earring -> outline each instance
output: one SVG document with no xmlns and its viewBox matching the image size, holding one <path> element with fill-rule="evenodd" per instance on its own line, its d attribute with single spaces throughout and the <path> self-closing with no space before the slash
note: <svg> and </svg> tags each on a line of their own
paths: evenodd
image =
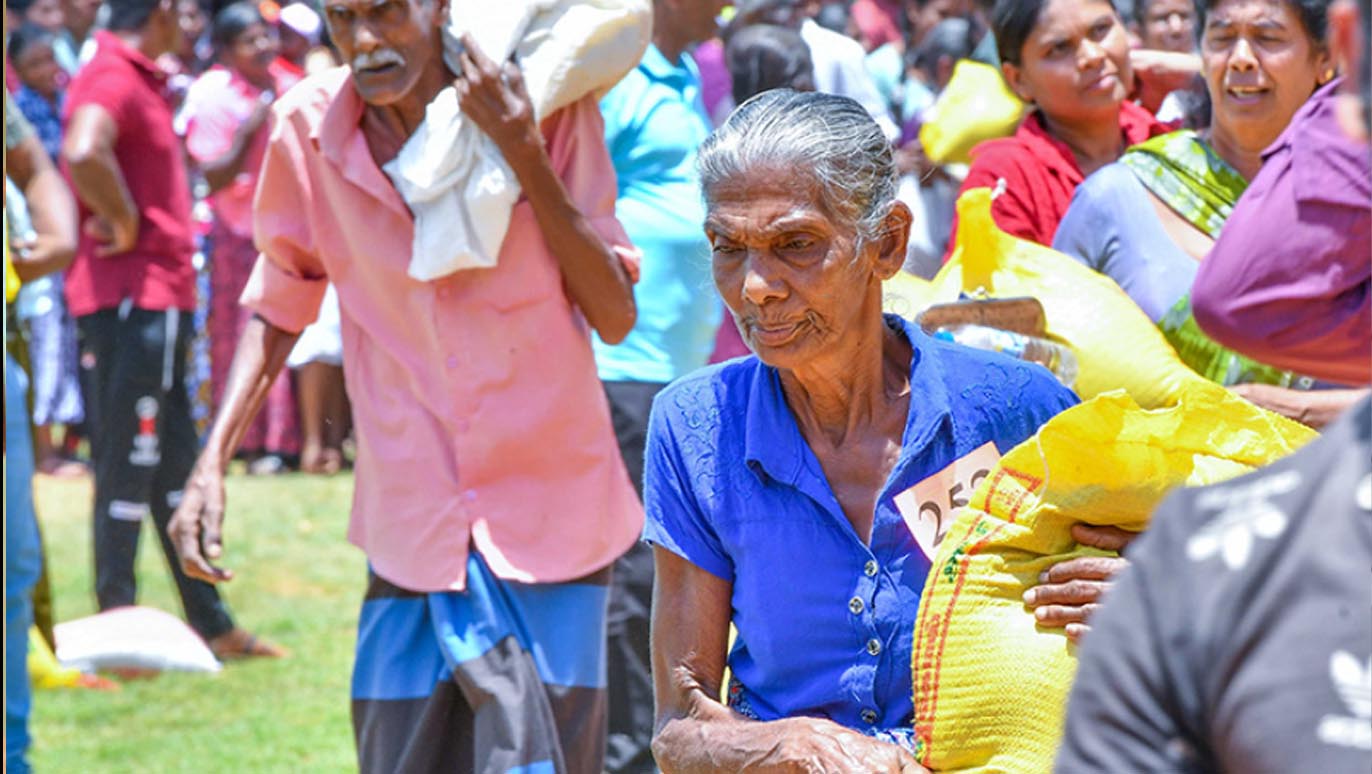
<svg viewBox="0 0 1372 774">
<path fill-rule="evenodd" d="M 1336 70 L 1333 68 L 1329 68 L 1324 72 L 1320 78 L 1320 85 L 1326 85 L 1336 77 Z"/>
</svg>

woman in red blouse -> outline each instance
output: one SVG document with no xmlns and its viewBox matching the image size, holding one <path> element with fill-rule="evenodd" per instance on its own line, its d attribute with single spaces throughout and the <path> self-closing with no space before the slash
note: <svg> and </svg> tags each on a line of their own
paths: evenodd
<svg viewBox="0 0 1372 774">
<path fill-rule="evenodd" d="M 1118 159 L 1126 147 L 1171 129 L 1127 99 L 1135 81 L 1125 26 L 1110 0 L 999 0 L 991 17 L 1006 83 L 1033 108 L 1013 137 L 985 142 L 972 151 L 972 164 L 962 189 L 1005 186 L 993 205 L 995 222 L 1008 233 L 1049 246 L 1077 186 L 1093 171 Z"/>
</svg>

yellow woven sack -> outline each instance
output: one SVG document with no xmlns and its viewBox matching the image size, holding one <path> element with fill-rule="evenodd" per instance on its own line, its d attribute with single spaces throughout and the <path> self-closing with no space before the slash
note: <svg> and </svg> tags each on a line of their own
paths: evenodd
<svg viewBox="0 0 1372 774">
<path fill-rule="evenodd" d="M 956 283 L 969 295 L 982 291 L 993 297 L 1032 296 L 1044 305 L 1048 336 L 1072 347 L 1080 369 L 1073 389 L 1084 399 L 1116 389 L 1125 389 L 1144 409 L 1174 405 L 1185 386 L 1208 382 L 1182 362 L 1158 328 L 1113 280 L 1052 249 L 1007 234 L 996 225 L 991 214 L 992 190 L 982 188 L 966 191 L 957 202 L 960 223 L 953 256 L 932 282 L 937 289 Z"/>
<path fill-rule="evenodd" d="M 1037 773 L 1050 771 L 1061 733 L 1066 699 L 1075 671 L 1075 649 L 1061 629 L 1040 628 L 1021 598 L 1045 569 L 1068 558 L 1107 553 L 1076 545 L 1069 530 L 1077 521 L 1141 531 L 1160 500 L 1175 486 L 1216 483 L 1285 456 L 1315 436 L 1314 431 L 1257 407 L 1211 383 L 1185 387 L 1175 407 L 1146 411 L 1122 391 L 1106 394 L 1068 410 L 1043 425 L 1036 436 L 1011 450 L 979 485 L 966 508 L 960 510 L 937 551 L 922 597 L 916 625 L 913 667 L 917 752 L 922 763 L 935 771 Z"/>
<path fill-rule="evenodd" d="M 970 151 L 982 141 L 1009 136 L 1015 132 L 1024 114 L 1025 105 L 1006 85 L 998 68 L 970 60 L 960 60 L 956 65 L 947 86 L 927 112 L 918 136 L 928 158 L 936 164 L 970 163 Z"/>
</svg>

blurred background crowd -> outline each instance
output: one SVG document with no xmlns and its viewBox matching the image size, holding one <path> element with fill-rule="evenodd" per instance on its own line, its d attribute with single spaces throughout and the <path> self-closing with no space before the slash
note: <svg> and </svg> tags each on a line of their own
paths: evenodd
<svg viewBox="0 0 1372 774">
<path fill-rule="evenodd" d="M 1302 113 L 1334 93 L 1341 64 L 1324 54 L 1329 3 L 1168 0 L 1012 4 L 984 0 L 658 0 L 652 46 L 640 66 L 602 99 L 606 144 L 618 175 L 618 219 L 645 256 L 636 296 L 639 324 L 621 345 L 595 341 L 597 366 L 631 478 L 641 493 L 644 441 L 652 398 L 666 385 L 708 364 L 749 352 L 711 284 L 695 151 L 738 105 L 771 88 L 821 91 L 851 97 L 871 115 L 895 150 L 900 198 L 914 214 L 904 271 L 933 280 L 958 245 L 957 201 L 970 188 L 997 188 L 995 224 L 1007 233 L 1062 252 L 1112 279 L 1164 333 L 1189 368 L 1264 407 L 1318 429 L 1365 396 L 1368 360 L 1314 347 L 1301 354 L 1273 343 L 1268 323 L 1243 317 L 1222 281 L 1201 287 L 1201 259 L 1222 245 L 1220 229 L 1274 150 L 1296 147 L 1287 132 Z M 133 603 L 131 550 L 149 505 L 119 515 L 125 501 L 109 491 L 122 466 L 158 453 L 139 446 L 157 407 L 110 395 L 111 355 L 126 351 L 100 343 L 109 334 L 101 315 L 136 320 L 141 312 L 157 312 L 137 334 L 163 338 L 163 384 L 184 392 L 185 409 L 202 439 L 227 384 L 238 340 L 252 313 L 239 304 L 259 253 L 253 242 L 253 201 L 271 130 L 272 106 L 302 78 L 341 65 L 324 23 L 327 1 L 175 0 L 170 14 L 123 18 L 137 4 L 101 0 L 11 0 L 6 6 L 6 246 L 22 283 L 7 304 L 7 348 L 30 384 L 26 411 L 38 476 L 95 476 L 97 507 L 133 525 L 132 535 L 97 534 L 97 596 L 103 609 Z M 348 469 L 354 457 L 337 302 L 332 292 L 287 361 L 241 444 L 242 469 L 253 476 L 296 471 L 327 476 Z M 624 598 L 611 601 L 609 768 L 652 771 L 647 610 L 651 602 L 652 560 L 646 544 L 635 547 L 616 570 Z M 1365 241 L 1360 252 L 1345 240 L 1330 248 L 1342 269 L 1287 282 L 1317 303 L 1361 281 L 1366 315 L 1366 191 L 1331 172 L 1301 167 L 1364 209 L 1348 222 Z M 192 626 L 223 656 L 279 655 L 275 646 L 237 629 L 217 598 L 203 596 L 173 565 Z M 1249 6 L 1271 7 L 1284 24 L 1270 48 L 1248 42 L 1247 34 L 1204 28 L 1208 15 L 1229 13 L 1237 28 Z M 120 57 L 155 84 L 159 101 L 101 102 L 110 89 L 123 89 L 107 60 Z M 977 149 L 949 150 L 932 144 L 958 122 L 1010 105 L 1011 121 L 972 129 Z M 138 232 L 126 234 L 100 198 L 128 196 L 137 201 Z M 1343 231 L 1336 195 L 1302 217 L 1324 229 L 1311 239 Z M 150 515 L 164 528 L 181 483 L 161 485 Z M 36 581 L 37 624 L 51 646 L 52 621 L 42 578 Z M 80 206 L 81 254 L 75 236 L 44 226 Z M 176 449 L 164 438 L 162 454 L 187 456 L 183 482 L 198 439 Z M 102 462 L 100 450 L 132 445 L 134 459 Z M 118 269 L 98 256 L 129 251 L 140 260 Z M 1084 59 L 1107 76 L 1083 86 Z M 92 104 L 105 106 L 105 119 L 91 118 L 80 109 Z M 1262 233 L 1259 222 L 1226 238 Z M 1099 31 L 1087 15 L 1110 17 Z"/>
</svg>

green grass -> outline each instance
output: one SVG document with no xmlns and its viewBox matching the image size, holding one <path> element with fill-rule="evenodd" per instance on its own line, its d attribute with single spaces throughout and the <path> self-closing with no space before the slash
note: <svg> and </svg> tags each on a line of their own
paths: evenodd
<svg viewBox="0 0 1372 774">
<path fill-rule="evenodd" d="M 239 625 L 284 645 L 292 652 L 287 659 L 233 663 L 214 676 L 173 673 L 126 683 L 116 692 L 61 689 L 35 692 L 32 725 L 34 743 L 30 758 L 38 772 L 327 772 L 355 770 L 349 713 L 349 686 L 357 615 L 365 585 L 365 559 L 345 538 L 352 477 L 322 478 L 288 475 L 263 478 L 229 477 L 224 564 L 236 572 L 235 579 L 221 588 Z M 57 621 L 94 614 L 91 536 L 91 482 L 38 477 L 34 485 L 49 565 Z M 181 614 L 180 604 L 149 522 L 141 543 L 138 565 L 141 604 Z"/>
</svg>

